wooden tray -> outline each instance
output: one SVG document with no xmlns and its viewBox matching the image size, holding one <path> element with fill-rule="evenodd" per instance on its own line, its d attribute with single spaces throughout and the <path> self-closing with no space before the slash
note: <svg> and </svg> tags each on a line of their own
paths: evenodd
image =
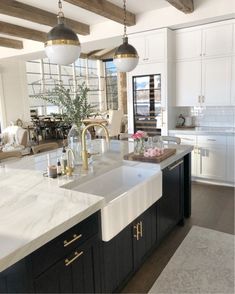
<svg viewBox="0 0 235 294">
<path fill-rule="evenodd" d="M 179 129 L 195 129 L 195 126 L 177 126 L 174 128 Z"/>
<path fill-rule="evenodd" d="M 139 161 L 145 162 L 158 163 L 162 161 L 176 153 L 176 149 L 173 149 L 167 148 L 165 149 L 164 150 L 164 154 L 160 155 L 161 156 L 149 157 L 145 157 L 142 155 L 135 155 L 133 152 L 128 154 L 124 155 L 124 159 L 126 160 Z"/>
</svg>

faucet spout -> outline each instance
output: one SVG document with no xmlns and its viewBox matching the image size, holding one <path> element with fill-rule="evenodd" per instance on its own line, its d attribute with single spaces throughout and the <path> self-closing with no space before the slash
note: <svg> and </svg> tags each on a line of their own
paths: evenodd
<svg viewBox="0 0 235 294">
<path fill-rule="evenodd" d="M 88 170 L 88 153 L 86 147 L 86 131 L 91 127 L 101 127 L 104 131 L 106 138 L 106 142 L 109 143 L 109 134 L 108 130 L 103 124 L 99 123 L 93 123 L 88 125 L 83 129 L 82 134 L 82 154 L 83 168 L 84 170 Z"/>
</svg>

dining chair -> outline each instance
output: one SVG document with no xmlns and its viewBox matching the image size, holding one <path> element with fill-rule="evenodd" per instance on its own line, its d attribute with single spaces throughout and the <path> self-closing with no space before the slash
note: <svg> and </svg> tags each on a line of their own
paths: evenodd
<svg viewBox="0 0 235 294">
<path fill-rule="evenodd" d="M 172 142 L 172 143 L 181 144 L 181 138 L 173 136 L 159 136 L 159 139 L 163 141 Z"/>
<path fill-rule="evenodd" d="M 108 119 L 108 124 L 107 128 L 109 132 L 109 136 L 112 137 L 117 137 L 119 138 L 121 131 L 121 126 L 123 114 L 123 111 L 121 110 L 109 110 Z M 96 128 L 96 135 L 99 136 L 104 136 L 104 134 L 103 129 L 99 128 L 100 129 Z"/>
<path fill-rule="evenodd" d="M 54 142 L 50 142 L 52 143 L 47 143 L 41 144 L 34 146 L 32 146 L 32 150 L 34 154 L 40 153 L 41 152 L 48 151 L 59 148 L 59 147 L 58 143 Z"/>
</svg>

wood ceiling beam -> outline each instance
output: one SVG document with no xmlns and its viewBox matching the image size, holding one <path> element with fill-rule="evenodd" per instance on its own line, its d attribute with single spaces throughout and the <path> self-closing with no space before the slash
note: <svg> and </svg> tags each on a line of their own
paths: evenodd
<svg viewBox="0 0 235 294">
<path fill-rule="evenodd" d="M 8 35 L 26 39 L 42 42 L 45 42 L 47 37 L 47 33 L 31 29 L 8 23 L 0 21 L 0 33 Z"/>
<path fill-rule="evenodd" d="M 185 14 L 192 13 L 194 10 L 194 5 L 193 0 L 167 0 L 167 2 L 168 2 L 173 6 L 179 10 L 185 13 Z"/>
<path fill-rule="evenodd" d="M 19 40 L 12 39 L 1 37 L 0 38 L 0 47 L 5 47 L 17 49 L 23 49 L 23 42 Z"/>
<path fill-rule="evenodd" d="M 124 13 L 123 8 L 120 7 L 106 0 L 64 0 L 69 3 L 87 10 L 107 18 L 117 22 L 123 24 Z M 132 13 L 128 11 L 127 10 L 126 21 L 127 26 L 131 26 L 136 24 L 136 21 L 135 14 Z"/>
<path fill-rule="evenodd" d="M 3 14 L 18 18 L 19 18 L 30 21 L 36 23 L 53 27 L 57 24 L 57 15 L 49 12 L 29 5 L 13 0 L 0 0 L 0 14 Z M 88 25 L 77 21 L 65 18 L 66 24 L 77 33 L 83 35 L 87 35 L 90 33 L 90 29 Z"/>
</svg>

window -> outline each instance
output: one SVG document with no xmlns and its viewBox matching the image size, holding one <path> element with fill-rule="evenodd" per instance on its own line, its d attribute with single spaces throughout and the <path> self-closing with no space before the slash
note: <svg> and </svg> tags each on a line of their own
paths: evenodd
<svg viewBox="0 0 235 294">
<path fill-rule="evenodd" d="M 117 70 L 113 62 L 113 60 L 106 60 L 108 61 L 104 61 L 105 67 L 105 72 L 106 92 L 106 98 L 107 108 L 110 109 L 117 110 L 118 108 L 118 95 L 117 76 Z"/>
</svg>

